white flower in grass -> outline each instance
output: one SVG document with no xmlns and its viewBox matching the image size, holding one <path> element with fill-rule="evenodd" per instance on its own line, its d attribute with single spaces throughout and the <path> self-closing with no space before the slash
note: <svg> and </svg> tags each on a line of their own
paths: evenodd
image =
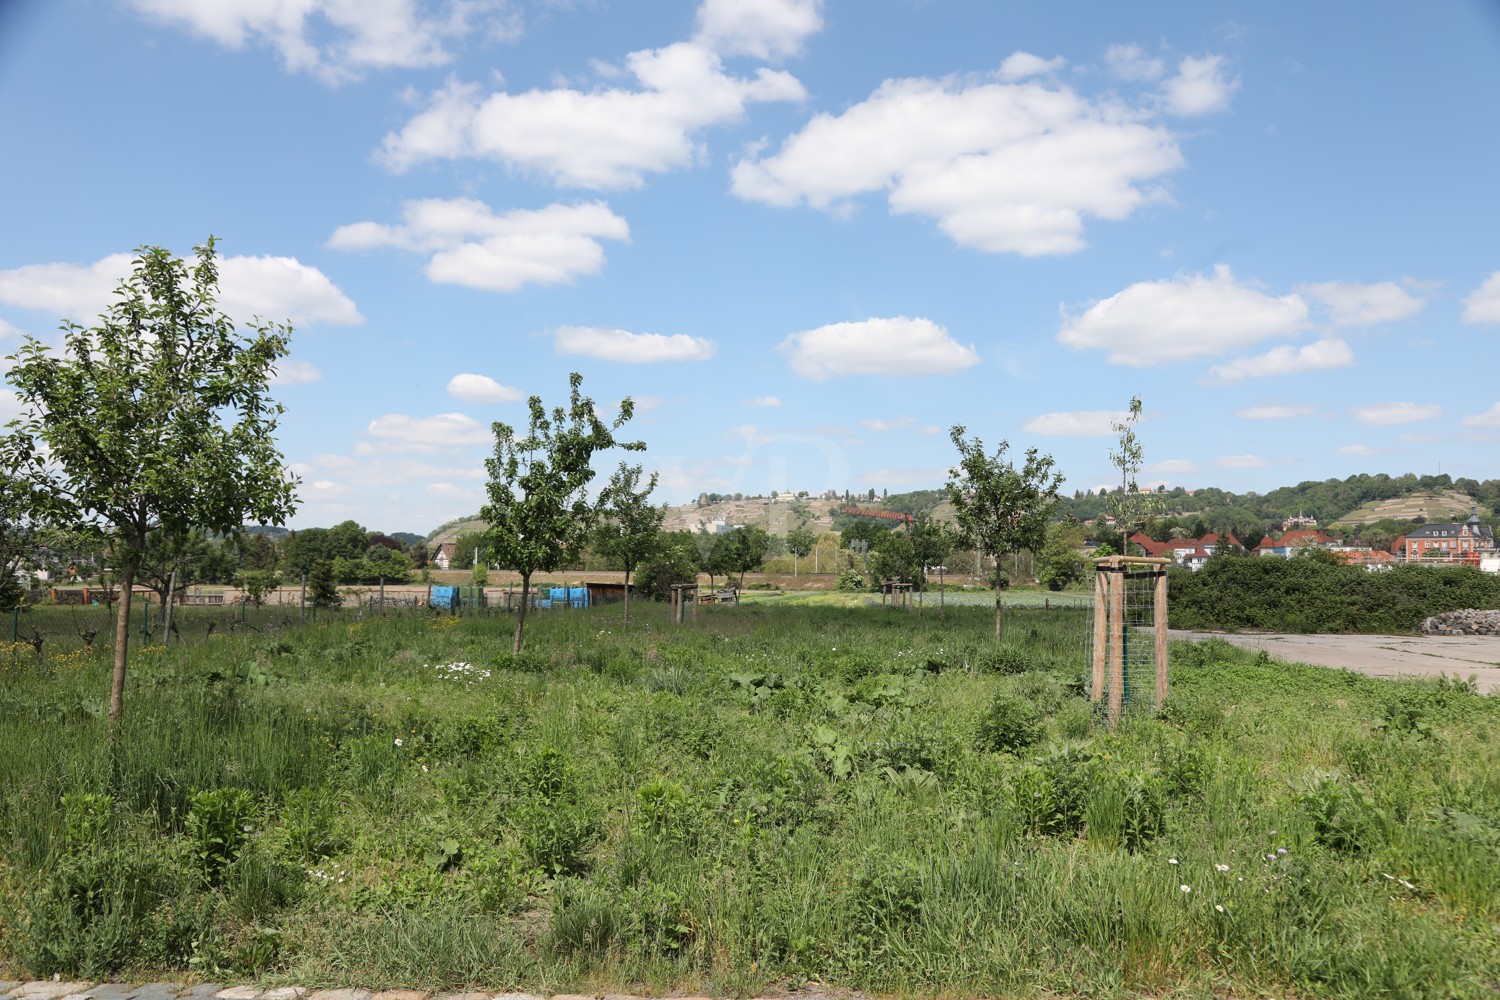
<svg viewBox="0 0 1500 1000">
<path fill-rule="evenodd" d="M 1274 853 L 1267 853 L 1265 856 L 1267 860 L 1274 861 L 1278 859 L 1278 854 Z"/>
<path fill-rule="evenodd" d="M 1174 857 L 1168 859 L 1168 863 L 1174 866 L 1179 864 L 1179 860 Z"/>
<path fill-rule="evenodd" d="M 1289 852 L 1284 848 L 1277 848 L 1275 852 L 1279 855 L 1285 855 Z"/>
<path fill-rule="evenodd" d="M 1186 884 L 1181 884 L 1179 887 L 1181 892 L 1186 893 L 1191 893 L 1192 890 L 1190 886 Z"/>
<path fill-rule="evenodd" d="M 1226 912 L 1225 907 L 1221 904 L 1215 904 L 1215 910 L 1220 913 Z"/>
<path fill-rule="evenodd" d="M 400 737 L 393 739 L 393 747 L 399 748 L 403 746 L 403 741 Z"/>
<path fill-rule="evenodd" d="M 1223 873 L 1223 872 L 1227 872 L 1230 870 L 1229 865 L 1225 864 L 1216 864 L 1215 867 L 1216 871 Z"/>
</svg>

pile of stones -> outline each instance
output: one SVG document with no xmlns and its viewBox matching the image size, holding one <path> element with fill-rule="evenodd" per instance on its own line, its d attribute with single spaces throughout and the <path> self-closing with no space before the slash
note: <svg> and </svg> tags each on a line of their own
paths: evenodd
<svg viewBox="0 0 1500 1000">
<path fill-rule="evenodd" d="M 1483 610 L 1466 609 L 1444 613 L 1425 619 L 1420 626 L 1422 633 L 1432 635 L 1500 635 L 1500 610 Z"/>
</svg>

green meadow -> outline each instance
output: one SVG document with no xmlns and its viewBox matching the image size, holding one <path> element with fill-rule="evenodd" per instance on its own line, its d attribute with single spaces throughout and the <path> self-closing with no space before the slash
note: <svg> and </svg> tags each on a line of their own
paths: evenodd
<svg viewBox="0 0 1500 1000">
<path fill-rule="evenodd" d="M 1161 711 L 1136 710 L 1112 733 L 1087 698 L 1088 610 L 1007 607 L 1004 642 L 992 642 L 992 608 L 928 605 L 921 614 L 803 604 L 787 598 L 704 610 L 695 625 L 672 626 L 662 605 L 635 604 L 628 629 L 617 606 L 529 617 L 525 654 L 509 656 L 510 618 L 398 616 L 234 631 L 134 651 L 124 720 L 112 736 L 106 721 L 107 647 L 0 643 L 0 978 L 159 978 L 538 991 L 684 991 L 739 996 L 816 984 L 900 995 L 1482 997 L 1500 992 L 1500 705 L 1463 682 L 1387 682 L 1320 668 L 1282 665 L 1217 642 L 1172 646 L 1172 695 Z"/>
</svg>

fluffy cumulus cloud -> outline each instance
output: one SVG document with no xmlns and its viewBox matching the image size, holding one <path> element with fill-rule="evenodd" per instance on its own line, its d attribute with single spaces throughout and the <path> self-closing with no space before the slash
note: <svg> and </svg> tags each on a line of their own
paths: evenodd
<svg viewBox="0 0 1500 1000">
<path fill-rule="evenodd" d="M 1192 460 L 1182 459 L 1170 459 L 1159 462 L 1148 464 L 1145 468 L 1146 473 L 1151 475 L 1194 473 L 1198 470 L 1198 464 Z"/>
<path fill-rule="evenodd" d="M 467 157 L 492 160 L 567 187 L 614 189 L 639 187 L 645 175 L 693 165 L 703 151 L 694 136 L 708 127 L 739 120 L 752 102 L 801 101 L 806 95 L 802 86 L 791 74 L 762 67 L 750 78 L 726 74 L 719 54 L 698 43 L 680 42 L 660 49 L 636 51 L 627 57 L 626 68 L 638 85 L 633 89 L 613 87 L 584 91 L 568 88 L 483 94 L 477 85 L 454 82 L 432 95 L 429 104 L 399 131 L 387 135 L 379 159 L 397 173 L 427 161 Z"/>
<path fill-rule="evenodd" d="M 991 252 L 1011 252 L 1029 256 L 1071 253 L 1083 247 L 1084 217 L 1123 220 L 1157 193 L 1152 184 L 1184 164 L 1174 135 L 1139 112 L 1111 99 L 1092 101 L 1049 79 L 1008 80 L 1002 72 L 991 80 L 914 78 L 886 80 L 868 98 L 837 114 L 820 113 L 769 156 L 741 161 L 734 169 L 732 189 L 740 197 L 773 205 L 842 210 L 860 195 L 885 194 L 891 211 L 932 217 L 957 244 Z M 1013 73 L 1037 71 L 1051 64 L 1036 57 L 1007 59 Z"/>
<path fill-rule="evenodd" d="M 554 331 L 554 342 L 557 353 L 565 355 L 580 355 L 616 362 L 643 363 L 710 360 L 717 351 L 713 341 L 683 334 L 668 335 L 651 333 L 633 333 L 626 330 L 591 327 L 565 326 Z"/>
<path fill-rule="evenodd" d="M 781 408 L 783 404 L 780 398 L 770 395 L 741 400 L 742 405 L 753 408 Z"/>
<path fill-rule="evenodd" d="M 1029 52 L 1019 51 L 1007 57 L 1000 66 L 999 75 L 1002 80 L 1015 81 L 1054 73 L 1062 69 L 1066 64 L 1066 60 L 1061 56 L 1046 60 Z"/>
<path fill-rule="evenodd" d="M 1297 295 L 1274 297 L 1236 280 L 1228 267 L 1220 264 L 1211 275 L 1187 274 L 1170 279 L 1136 283 L 1074 315 L 1064 312 L 1058 341 L 1075 349 L 1105 349 L 1110 363 L 1138 367 L 1208 357 L 1251 345 L 1267 338 L 1294 334 L 1307 322 L 1307 304 Z"/>
<path fill-rule="evenodd" d="M 1373 457 L 1382 454 L 1382 450 L 1363 444 L 1351 444 L 1336 448 L 1335 453 L 1342 456 L 1363 457 Z"/>
<path fill-rule="evenodd" d="M 1443 415 L 1445 409 L 1439 404 L 1420 404 L 1409 402 L 1389 402 L 1372 404 L 1353 408 L 1349 411 L 1356 421 L 1363 424 L 1377 426 L 1397 425 L 1434 419 Z"/>
<path fill-rule="evenodd" d="M 468 403 L 501 403 L 521 400 L 524 396 L 519 389 L 501 384 L 491 377 L 479 374 L 463 373 L 454 376 L 447 385 L 447 392 L 456 398 Z"/>
<path fill-rule="evenodd" d="M 277 363 L 275 374 L 271 380 L 272 385 L 285 386 L 314 383 L 321 380 L 323 374 L 316 366 L 307 361 L 292 359 L 285 359 Z"/>
<path fill-rule="evenodd" d="M 403 205 L 401 223 L 393 225 L 364 221 L 339 227 L 329 239 L 329 247 L 348 251 L 391 247 L 429 256 L 425 273 L 434 282 L 509 293 L 529 284 L 549 285 L 569 282 L 580 276 L 599 273 L 606 258 L 601 240 L 629 241 L 629 224 L 600 201 L 575 205 L 553 204 L 537 210 L 514 210 L 497 215 L 484 203 L 470 198 L 410 200 Z"/>
<path fill-rule="evenodd" d="M 1243 419 L 1258 420 L 1273 420 L 1290 419 L 1313 415 L 1316 411 L 1316 407 L 1309 405 L 1268 404 L 1257 406 L 1248 407 L 1237 410 L 1235 415 Z"/>
<path fill-rule="evenodd" d="M 697 42 L 724 55 L 744 55 L 763 60 L 779 59 L 800 54 L 807 38 L 822 29 L 822 0 L 703 0 L 697 15 Z"/>
<path fill-rule="evenodd" d="M 1307 298 L 1314 300 L 1327 308 L 1330 322 L 1336 326 L 1369 326 L 1399 321 L 1416 314 L 1424 306 L 1424 300 L 1394 282 L 1367 284 L 1356 282 L 1326 282 L 1299 286 L 1298 291 Z"/>
<path fill-rule="evenodd" d="M 218 308 L 239 322 L 250 322 L 254 317 L 303 325 L 317 323 L 352 325 L 364 322 L 355 304 L 320 270 L 288 256 L 231 256 L 219 258 Z M 130 274 L 135 256 L 121 252 L 87 265 L 56 263 L 28 265 L 0 272 L 0 302 L 45 312 L 87 324 L 106 310 L 114 300 L 117 285 Z"/>
<path fill-rule="evenodd" d="M 1239 86 L 1239 79 L 1226 76 L 1223 56 L 1211 55 L 1203 57 L 1186 57 L 1180 61 L 1177 74 L 1165 82 L 1162 89 L 1163 106 L 1169 113 L 1183 117 L 1195 117 L 1227 110 L 1230 99 Z"/>
<path fill-rule="evenodd" d="M 1463 425 L 1471 427 L 1490 428 L 1500 428 L 1500 401 L 1491 406 L 1488 410 L 1478 414 L 1464 416 L 1461 421 Z"/>
<path fill-rule="evenodd" d="M 1471 324 L 1500 324 L 1500 271 L 1495 271 L 1481 285 L 1465 298 L 1464 303 L 1463 322 Z"/>
<path fill-rule="evenodd" d="M 1352 350 L 1346 342 L 1337 338 L 1326 338 L 1313 343 L 1300 346 L 1282 345 L 1260 355 L 1238 359 L 1209 369 L 1209 380 L 1221 383 L 1237 382 L 1245 379 L 1297 374 L 1350 366 L 1355 362 Z"/>
<path fill-rule="evenodd" d="M 777 349 L 788 358 L 792 370 L 801 377 L 816 381 L 851 375 L 884 375 L 899 376 L 949 374 L 977 365 L 981 360 L 974 347 L 960 344 L 941 326 L 925 318 L 898 317 L 831 324 L 789 336 Z"/>
<path fill-rule="evenodd" d="M 1054 436 L 1099 437 L 1113 433 L 1112 424 L 1126 419 L 1128 413 L 1112 411 L 1077 411 L 1045 413 L 1031 418 L 1023 422 L 1023 430 L 1029 433 Z"/>
<path fill-rule="evenodd" d="M 426 453 L 492 443 L 491 429 L 465 414 L 453 412 L 426 417 L 415 417 L 405 414 L 386 414 L 371 421 L 366 430 L 369 440 L 360 442 L 355 449 L 356 455 L 363 457 L 385 454 Z"/>
<path fill-rule="evenodd" d="M 492 0 L 452 0 L 426 12 L 413 0 L 133 0 L 128 3 L 144 14 L 236 50 L 251 45 L 265 45 L 275 50 L 290 71 L 312 73 L 332 84 L 354 79 L 370 69 L 431 67 L 449 62 L 448 41 L 476 28 L 491 35 L 515 33 L 517 21 L 505 3 Z"/>
</svg>

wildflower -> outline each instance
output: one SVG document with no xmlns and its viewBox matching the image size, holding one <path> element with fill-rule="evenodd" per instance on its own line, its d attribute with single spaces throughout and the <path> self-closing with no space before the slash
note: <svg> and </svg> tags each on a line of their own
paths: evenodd
<svg viewBox="0 0 1500 1000">
<path fill-rule="evenodd" d="M 1267 860 L 1274 861 L 1278 859 L 1278 855 L 1274 853 L 1267 853 L 1265 856 Z"/>
<path fill-rule="evenodd" d="M 423 773 L 429 773 L 429 769 L 427 765 L 424 764 L 420 766 Z"/>
<path fill-rule="evenodd" d="M 1174 857 L 1168 859 L 1168 863 L 1175 866 L 1179 864 L 1179 860 Z"/>
<path fill-rule="evenodd" d="M 1186 884 L 1181 884 L 1179 887 L 1181 892 L 1186 893 L 1190 893 L 1192 890 L 1190 886 Z"/>
<path fill-rule="evenodd" d="M 1229 872 L 1229 865 L 1225 864 L 1216 864 L 1215 867 L 1216 871 L 1221 872 Z"/>
<path fill-rule="evenodd" d="M 403 746 L 403 740 L 399 737 L 394 739 L 393 744 L 394 747 L 399 748 Z"/>
<path fill-rule="evenodd" d="M 1215 910 L 1220 913 L 1225 913 L 1225 907 L 1221 904 L 1215 904 Z"/>
<path fill-rule="evenodd" d="M 1284 848 L 1277 848 L 1275 852 L 1279 855 L 1285 855 L 1289 852 Z"/>
</svg>

